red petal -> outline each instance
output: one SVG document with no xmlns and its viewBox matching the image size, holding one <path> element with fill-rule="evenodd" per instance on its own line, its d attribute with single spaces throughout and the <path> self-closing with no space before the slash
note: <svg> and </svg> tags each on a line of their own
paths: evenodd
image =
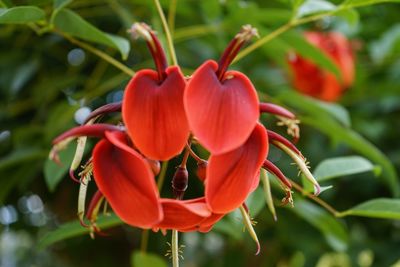
<svg viewBox="0 0 400 267">
<path fill-rule="evenodd" d="M 205 192 L 206 200 L 211 210 L 216 213 L 227 213 L 235 209 L 241 205 L 254 187 L 256 176 L 267 155 L 268 149 L 268 140 L 265 128 L 258 123 L 251 135 L 244 145 L 233 151 L 219 155 L 211 155 L 208 166 Z"/>
<path fill-rule="evenodd" d="M 256 124 L 259 117 L 258 97 L 254 88 L 250 81 L 244 74 L 234 71 L 228 71 L 225 75 L 226 79 L 221 83 L 218 79 L 216 73 L 218 66 L 215 61 L 207 61 L 195 71 L 187 86 L 184 97 L 184 103 L 190 126 L 194 134 L 199 140 L 199 142 L 213 154 L 219 154 L 227 152 L 238 147 L 244 143 L 250 135 Z"/>
<path fill-rule="evenodd" d="M 183 96 L 186 83 L 183 76 L 178 67 L 174 66 L 167 69 L 167 78 L 159 85 L 157 72 L 150 70 L 143 70 L 138 72 L 132 79 L 126 88 L 122 109 L 122 115 L 129 134 L 136 147 L 147 157 L 156 160 L 168 160 L 181 152 L 187 141 L 189 134 L 189 128 L 183 104 Z"/>
<path fill-rule="evenodd" d="M 200 224 L 203 220 L 211 215 L 211 213 L 206 204 L 203 197 L 198 199 L 188 200 L 185 201 L 172 199 L 161 199 L 164 214 L 164 218 L 158 225 L 154 226 L 158 228 L 169 229 L 175 229 L 177 230 L 191 228 L 196 226 Z"/>
<path fill-rule="evenodd" d="M 94 178 L 99 189 L 104 195 L 110 204 L 115 213 L 125 222 L 133 226 L 144 228 L 149 228 L 160 221 L 163 215 L 156 185 L 151 169 L 145 160 L 135 151 L 126 144 L 126 135 L 121 133 L 113 132 L 106 132 L 107 139 L 104 139 L 96 145 L 93 154 L 93 158 Z"/>
<path fill-rule="evenodd" d="M 216 223 L 226 215 L 224 214 L 216 214 L 214 213 L 212 214 L 201 222 L 200 225 L 197 225 L 193 227 L 185 229 L 181 229 L 178 231 L 183 232 L 187 232 L 198 231 L 204 233 L 208 232 L 211 230 L 215 223 Z"/>
</svg>

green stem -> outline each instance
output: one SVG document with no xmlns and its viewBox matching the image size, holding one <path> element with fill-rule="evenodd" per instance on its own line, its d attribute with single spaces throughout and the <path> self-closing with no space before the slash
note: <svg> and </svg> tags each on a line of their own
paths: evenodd
<svg viewBox="0 0 400 267">
<path fill-rule="evenodd" d="M 242 50 L 236 57 L 232 62 L 232 64 L 235 63 L 252 52 L 265 44 L 288 30 L 293 27 L 292 23 L 288 21 L 288 23 L 280 27 L 269 34 L 263 37 L 251 45 Z"/>
<path fill-rule="evenodd" d="M 168 161 L 166 161 L 162 163 L 161 169 L 160 173 L 158 177 L 157 186 L 159 191 L 161 190 L 164 182 L 168 166 Z"/>
<path fill-rule="evenodd" d="M 171 56 L 172 65 L 176 65 L 177 67 L 178 63 L 177 60 L 173 43 L 170 31 L 164 14 L 161 6 L 159 0 L 154 0 L 154 2 L 155 4 L 161 20 L 166 37 L 167 41 L 167 47 L 169 52 L 170 58 Z"/>
<path fill-rule="evenodd" d="M 179 255 L 178 238 L 178 231 L 176 230 L 172 230 L 171 246 L 172 262 L 172 266 L 175 267 L 179 267 Z"/>
<path fill-rule="evenodd" d="M 140 249 L 142 253 L 145 253 L 147 249 L 149 237 L 149 231 L 148 229 L 144 229 L 142 232 L 141 241 Z"/>
<path fill-rule="evenodd" d="M 334 216 L 337 217 L 342 217 L 344 216 L 343 213 L 342 213 L 338 211 L 330 205 L 324 201 L 320 198 L 310 193 L 305 190 L 299 185 L 292 180 L 291 181 L 292 185 L 294 189 L 295 189 L 301 193 L 305 196 L 309 198 L 324 208 Z"/>
<path fill-rule="evenodd" d="M 168 17 L 168 22 L 169 28 L 171 35 L 172 39 L 174 35 L 175 24 L 175 20 L 177 4 L 177 0 L 171 0 L 170 3 Z"/>
</svg>

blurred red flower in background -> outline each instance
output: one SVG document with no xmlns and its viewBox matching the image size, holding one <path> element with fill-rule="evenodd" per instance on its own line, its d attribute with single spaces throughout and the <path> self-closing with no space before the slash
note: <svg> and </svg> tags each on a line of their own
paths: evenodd
<svg viewBox="0 0 400 267">
<path fill-rule="evenodd" d="M 333 102 L 338 100 L 346 89 L 352 85 L 355 73 L 354 66 L 354 56 L 350 42 L 343 34 L 336 32 L 305 32 L 304 35 L 307 41 L 322 50 L 327 56 L 331 58 L 338 68 L 341 76 L 339 80 L 333 73 L 323 69 L 311 61 L 293 53 L 289 57 L 288 61 L 293 75 L 292 82 L 296 90 L 307 95 L 323 100 Z"/>
</svg>

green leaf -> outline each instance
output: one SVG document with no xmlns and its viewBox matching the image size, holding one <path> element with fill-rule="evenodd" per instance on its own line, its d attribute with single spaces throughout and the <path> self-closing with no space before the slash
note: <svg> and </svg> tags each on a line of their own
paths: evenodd
<svg viewBox="0 0 400 267">
<path fill-rule="evenodd" d="M 326 55 L 322 50 L 311 44 L 301 35 L 293 30 L 282 35 L 281 38 L 283 40 L 288 44 L 299 54 L 303 57 L 309 59 L 316 64 L 321 67 L 334 74 L 341 80 L 341 75 L 337 65 L 333 62 L 331 58 Z"/>
<path fill-rule="evenodd" d="M 60 10 L 65 7 L 69 4 L 72 3 L 73 0 L 54 0 L 53 3 L 54 9 L 56 10 Z"/>
<path fill-rule="evenodd" d="M 323 181 L 331 179 L 338 177 L 360 173 L 372 171 L 377 175 L 380 173 L 380 167 L 374 166 L 371 162 L 364 158 L 359 156 L 347 156 L 345 157 L 340 157 L 327 159 L 318 164 L 314 171 L 314 175 L 318 181 Z"/>
<path fill-rule="evenodd" d="M 304 96 L 292 90 L 288 90 L 276 96 L 278 99 L 288 106 L 295 107 L 301 111 L 299 117 L 303 124 L 312 126 L 328 136 L 334 141 L 340 143 L 344 143 L 354 150 L 382 167 L 382 178 L 395 197 L 400 196 L 400 188 L 396 171 L 390 160 L 377 148 L 371 143 L 365 139 L 359 134 L 351 129 L 342 126 L 325 110 L 315 103 L 315 101 L 309 97 Z"/>
<path fill-rule="evenodd" d="M 60 161 L 62 165 L 57 164 L 53 160 L 47 159 L 47 160 L 44 166 L 44 173 L 46 184 L 50 192 L 54 192 L 55 189 L 59 183 L 64 177 L 66 174 L 73 159 L 75 153 L 76 145 L 69 145 L 67 148 L 59 152 Z"/>
<path fill-rule="evenodd" d="M 131 260 L 132 267 L 167 267 L 167 263 L 158 255 L 152 253 L 148 253 L 139 251 L 135 251 L 132 255 Z"/>
<path fill-rule="evenodd" d="M 315 103 L 328 112 L 335 118 L 343 125 L 347 127 L 351 127 L 351 122 L 349 114 L 347 110 L 342 106 L 338 104 L 325 102 L 323 101 L 315 100 Z"/>
<path fill-rule="evenodd" d="M 336 6 L 332 3 L 328 1 L 322 0 L 306 0 L 298 9 L 297 16 L 298 18 L 317 13 L 335 10 Z"/>
<path fill-rule="evenodd" d="M 43 249 L 57 242 L 70 238 L 90 233 L 90 229 L 83 227 L 78 220 L 69 222 L 62 225 L 57 229 L 53 231 L 46 233 L 39 241 L 39 249 Z M 97 226 L 102 230 L 103 230 L 123 224 L 123 223 L 114 213 L 108 216 L 104 215 L 100 215 L 96 223 Z"/>
<path fill-rule="evenodd" d="M 396 220 L 400 219 L 400 199 L 378 198 L 380 199 L 374 199 L 360 204 L 348 210 L 341 213 L 340 216 L 359 216 L 375 218 L 392 219 L 396 219 Z"/>
<path fill-rule="evenodd" d="M 350 9 L 345 9 L 335 13 L 335 15 L 343 19 L 351 26 L 355 26 L 358 24 L 359 20 L 359 13 L 354 9 L 348 8 Z"/>
<path fill-rule="evenodd" d="M 20 148 L 22 149 L 17 149 L 12 152 L 8 155 L 0 159 L 0 170 L 1 172 L 8 168 L 12 167 L 16 167 L 17 165 L 21 165 L 29 161 L 37 160 L 41 159 L 45 157 L 47 153 L 42 150 L 40 150 L 36 148 Z"/>
<path fill-rule="evenodd" d="M 346 7 L 357 7 L 370 5 L 382 3 L 389 2 L 399 3 L 400 1 L 400 0 L 345 0 L 341 5 L 341 6 Z"/>
<path fill-rule="evenodd" d="M 18 6 L 20 7 L 15 7 L 7 9 L 3 8 L 0 8 L 0 24 L 25 24 L 31 22 L 36 22 L 44 19 L 45 17 L 45 12 L 41 9 L 35 6 Z"/>
<path fill-rule="evenodd" d="M 343 251 L 347 249 L 349 239 L 346 230 L 342 224 L 330 214 L 323 209 L 316 205 L 306 201 L 303 199 L 295 198 L 295 207 L 289 209 L 298 215 L 302 218 L 320 231 L 324 236 L 327 242 L 331 247 L 337 251 Z"/>
<path fill-rule="evenodd" d="M 264 194 L 262 188 L 259 187 L 247 198 L 246 203 L 250 211 L 250 213 L 252 217 L 256 217 L 261 211 L 264 207 L 265 205 Z"/>
<path fill-rule="evenodd" d="M 395 49 L 400 43 L 400 25 L 399 23 L 394 25 L 382 35 L 379 39 L 375 41 L 370 44 L 369 49 L 371 57 L 375 63 L 379 64 L 383 63 L 384 60 L 390 57 Z"/>
<path fill-rule="evenodd" d="M 93 42 L 105 45 L 116 49 L 120 52 L 122 57 L 124 60 L 127 58 L 130 48 L 130 44 L 128 40 L 124 38 L 106 33 L 103 32 L 88 22 L 86 21 L 73 11 L 66 9 L 62 9 L 55 15 L 54 20 L 54 24 L 57 28 L 63 32 L 82 39 L 84 40 Z"/>
</svg>

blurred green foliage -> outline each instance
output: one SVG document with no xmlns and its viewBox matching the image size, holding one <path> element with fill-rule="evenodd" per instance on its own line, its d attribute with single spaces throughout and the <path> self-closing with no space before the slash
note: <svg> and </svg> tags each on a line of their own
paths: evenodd
<svg viewBox="0 0 400 267">
<path fill-rule="evenodd" d="M 303 194 L 295 192 L 295 208 L 276 207 L 278 219 L 275 223 L 264 203 L 262 190 L 258 189 L 247 202 L 258 223 L 255 227 L 262 245 L 262 254 L 254 257 L 255 246 L 242 228 L 240 217 L 236 212 L 227 216 L 208 234 L 191 233 L 183 235 L 185 266 L 277 266 L 282 267 L 321 266 L 400 266 L 400 206 L 399 201 L 400 189 L 397 174 L 400 170 L 400 144 L 398 140 L 400 125 L 400 6 L 393 1 L 365 0 L 328 1 L 322 0 L 294 0 L 254 1 L 234 0 L 224 1 L 166 0 L 161 3 L 172 29 L 178 60 L 185 74 L 189 74 L 207 58 L 217 59 L 227 43 L 245 23 L 258 27 L 261 38 L 269 35 L 273 38 L 235 63 L 232 67 L 246 73 L 258 90 L 261 99 L 281 104 L 297 112 L 301 121 L 301 139 L 298 145 L 309 160 L 323 186 L 333 185 L 320 197 L 338 210 L 334 216 L 307 197 L 307 183 Z M 43 0 L 0 1 L 0 211 L 0 266 L 165 266 L 167 260 L 151 254 L 139 254 L 140 231 L 124 225 L 114 217 L 102 218 L 98 223 L 110 235 L 91 241 L 89 235 L 63 240 L 89 232 L 76 221 L 77 184 L 65 177 L 72 147 L 60 156 L 64 166 L 60 167 L 47 160 L 53 137 L 80 122 L 80 114 L 87 108 L 93 109 L 103 104 L 119 100 L 132 71 L 154 67 L 143 41 L 130 42 L 127 30 L 133 22 L 143 21 L 151 25 L 165 42 L 160 19 L 152 1 L 106 0 L 83 1 Z M 331 72 L 338 74 L 337 68 L 325 55 L 302 39 L 302 30 L 342 31 L 356 43 L 357 75 L 356 83 L 346 93 L 340 103 L 328 104 L 297 94 L 291 87 L 287 64 L 287 53 L 293 50 Z M 296 178 L 297 171 L 280 151 L 272 148 L 269 157 L 291 178 L 301 184 L 301 179 Z M 163 256 L 168 248 L 167 238 L 158 233 L 150 234 L 149 251 Z M 276 128 L 274 120 L 266 116 L 262 120 L 267 127 L 283 132 L 284 128 Z M 277 204 L 282 194 L 276 184 L 272 183 L 274 199 Z M 285 30 L 281 35 L 271 36 L 277 28 Z M 45 249 L 35 249 L 40 239 L 42 247 L 53 244 Z M 71 220 L 76 220 L 59 228 L 60 224 Z M 107 119 L 118 121 L 118 115 Z"/>
</svg>

